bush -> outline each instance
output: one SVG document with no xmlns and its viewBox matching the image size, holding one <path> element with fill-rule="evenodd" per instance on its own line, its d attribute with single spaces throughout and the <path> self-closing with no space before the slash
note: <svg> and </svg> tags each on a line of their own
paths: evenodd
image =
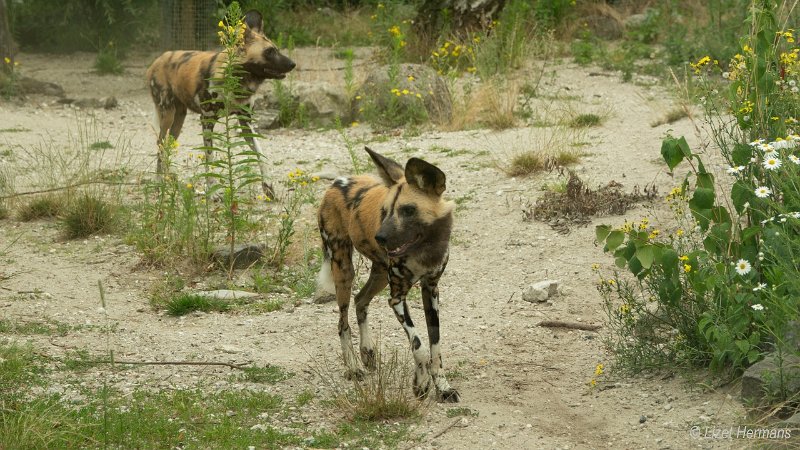
<svg viewBox="0 0 800 450">
<path fill-rule="evenodd" d="M 798 110 L 800 70 L 793 31 L 778 29 L 776 15 L 785 6 L 766 0 L 752 10 L 753 31 L 743 39 L 740 53 L 734 55 L 723 78 L 730 88 L 721 90 L 712 76 L 723 71 L 708 55 L 691 65 L 701 85 L 713 138 L 728 164 L 732 182 L 718 180 L 705 167 L 702 156 L 692 151 L 684 138 L 667 137 L 660 151 L 670 171 L 686 161 L 691 172 L 666 198 L 679 224 L 667 233 L 653 227 L 646 221 L 627 223 L 618 230 L 604 225 L 597 228 L 597 239 L 614 258 L 618 268 L 628 268 L 634 279 L 616 273 L 610 278 L 602 277 L 599 286 L 613 332 L 612 343 L 623 365 L 634 370 L 651 367 L 708 365 L 714 372 L 736 374 L 771 350 L 788 350 L 782 343 L 787 322 L 797 319 L 800 302 L 800 278 L 797 254 L 800 250 L 800 163 L 798 156 L 799 135 L 795 132 Z M 728 113 L 732 111 L 736 121 L 731 125 Z"/>
</svg>

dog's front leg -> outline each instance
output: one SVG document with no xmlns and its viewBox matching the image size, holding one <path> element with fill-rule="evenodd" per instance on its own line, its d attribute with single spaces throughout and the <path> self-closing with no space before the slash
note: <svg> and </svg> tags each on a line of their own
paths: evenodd
<svg viewBox="0 0 800 450">
<path fill-rule="evenodd" d="M 429 362 L 427 352 L 422 348 L 421 341 L 412 321 L 406 298 L 412 284 L 412 274 L 404 267 L 395 266 L 390 269 L 389 273 L 390 295 L 389 304 L 392 308 L 398 320 L 403 327 L 409 340 L 416 367 L 415 369 L 413 389 L 416 396 L 421 399 L 427 395 L 430 389 L 431 380 L 428 370 Z"/>
<path fill-rule="evenodd" d="M 428 332 L 430 347 L 430 374 L 437 392 L 437 401 L 442 402 L 459 402 L 460 398 L 458 392 L 450 386 L 444 374 L 439 341 L 440 337 L 439 328 L 439 297 L 438 282 L 441 272 L 435 276 L 421 279 L 421 284 L 422 298 Z"/>
<path fill-rule="evenodd" d="M 252 151 L 256 154 L 262 179 L 262 188 L 265 195 L 271 199 L 275 199 L 275 194 L 271 184 L 267 182 L 268 176 L 268 170 L 265 159 L 265 156 L 257 139 L 258 134 L 255 131 L 252 125 L 252 118 L 251 114 L 242 112 L 239 119 L 240 122 L 242 135 L 250 147 Z"/>
</svg>

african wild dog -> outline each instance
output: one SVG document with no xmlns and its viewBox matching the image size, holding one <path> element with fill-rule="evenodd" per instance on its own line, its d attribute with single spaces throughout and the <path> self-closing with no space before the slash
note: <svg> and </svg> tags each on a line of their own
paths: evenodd
<svg viewBox="0 0 800 450">
<path fill-rule="evenodd" d="M 225 52 L 207 51 L 168 51 L 159 56 L 148 69 L 146 77 L 156 109 L 159 125 L 157 173 L 162 174 L 163 157 L 161 153 L 164 140 L 168 133 L 174 138 L 178 138 L 188 110 L 201 114 L 204 146 L 208 148 L 212 146 L 211 134 L 216 120 L 221 113 L 221 103 L 213 101 L 216 95 L 209 90 L 214 77 L 220 77 L 226 57 Z M 236 58 L 240 66 L 241 88 L 246 97 L 241 99 L 242 104 L 249 102 L 264 79 L 282 79 L 295 67 L 295 63 L 289 58 L 280 53 L 274 43 L 263 34 L 263 18 L 259 12 L 253 10 L 246 13 L 244 20 L 245 25 L 244 42 Z M 246 132 L 244 136 L 252 150 L 258 154 L 262 178 L 266 180 L 267 171 L 259 144 L 252 136 L 251 118 L 242 110 L 240 124 Z M 266 191 L 271 191 L 265 180 L 262 185 Z M 210 157 L 210 149 L 205 152 Z"/>
<path fill-rule="evenodd" d="M 371 273 L 365 285 L 355 296 L 356 315 L 360 333 L 360 353 L 363 364 L 369 369 L 375 369 L 375 354 L 368 327 L 367 312 L 371 299 L 389 283 L 390 287 L 390 305 L 407 334 L 415 361 L 414 392 L 420 398 L 428 394 L 432 380 L 439 401 L 459 402 L 458 392 L 449 385 L 443 372 L 439 341 L 439 313 L 438 282 L 448 262 L 453 203 L 443 200 L 442 194 L 445 190 L 445 175 L 440 169 L 418 158 L 410 158 L 405 167 L 367 148 L 368 152 L 378 169 L 382 181 L 370 176 L 339 177 L 326 192 L 319 210 L 318 221 L 323 244 L 324 260 L 319 280 L 321 290 L 335 294 L 340 312 L 338 329 L 348 378 L 362 377 L 352 344 L 348 315 L 354 272 L 352 258 L 353 248 L 372 261 Z M 405 296 L 416 281 L 420 282 L 430 347 L 430 359 L 424 350 L 409 313 Z"/>
</svg>

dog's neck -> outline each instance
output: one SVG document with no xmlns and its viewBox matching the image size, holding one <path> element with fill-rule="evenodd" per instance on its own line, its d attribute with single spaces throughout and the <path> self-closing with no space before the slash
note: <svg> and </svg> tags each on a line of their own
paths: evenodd
<svg viewBox="0 0 800 450">
<path fill-rule="evenodd" d="M 447 258 L 449 254 L 449 242 L 452 229 L 453 218 L 451 212 L 445 216 L 433 222 L 430 227 L 429 231 L 419 244 L 417 244 L 418 251 L 408 256 L 408 260 L 412 260 L 423 269 L 431 270 L 440 268 Z"/>
</svg>

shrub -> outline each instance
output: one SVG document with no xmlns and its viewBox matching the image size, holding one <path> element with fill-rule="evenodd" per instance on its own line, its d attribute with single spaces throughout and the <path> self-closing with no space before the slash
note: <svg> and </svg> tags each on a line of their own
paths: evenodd
<svg viewBox="0 0 800 450">
<path fill-rule="evenodd" d="M 612 342 L 623 364 L 630 368 L 708 365 L 713 371 L 735 374 L 770 350 L 784 351 L 783 337 L 787 322 L 797 319 L 800 294 L 797 253 L 800 249 L 800 160 L 798 153 L 800 138 L 796 133 L 799 71 L 794 32 L 778 29 L 776 15 L 784 6 L 768 0 L 756 2 L 751 11 L 752 33 L 741 41 L 742 47 L 723 76 L 731 86 L 721 90 L 709 75 L 723 71 L 708 55 L 691 65 L 702 87 L 712 136 L 730 167 L 727 171 L 733 178 L 730 182 L 716 179 L 683 138 L 667 137 L 660 151 L 670 171 L 686 161 L 691 172 L 666 198 L 678 222 L 674 229 L 662 232 L 644 220 L 615 229 L 607 226 L 597 227 L 597 238 L 614 257 L 618 268 L 628 268 L 634 279 L 616 273 L 610 278 L 602 277 L 599 284 L 613 332 Z M 728 112 L 733 114 L 736 122 L 730 123 Z"/>
</svg>

